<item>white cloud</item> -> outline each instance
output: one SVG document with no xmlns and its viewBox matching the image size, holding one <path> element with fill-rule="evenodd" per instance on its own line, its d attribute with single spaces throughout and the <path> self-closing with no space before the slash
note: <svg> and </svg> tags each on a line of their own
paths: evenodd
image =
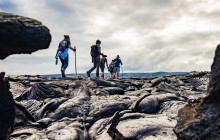
<svg viewBox="0 0 220 140">
<path fill-rule="evenodd" d="M 111 0 L 113 1 L 101 0 L 94 1 L 86 0 L 68 0 L 64 1 L 54 0 L 8 0 L 0 0 L 0 11 L 9 12 L 16 14 L 33 18 L 40 21 L 49 28 L 52 35 L 52 41 L 49 49 L 38 51 L 30 55 L 14 55 L 7 58 L 6 60 L 0 61 L 1 66 L 0 71 L 5 71 L 11 74 L 45 74 L 60 73 L 60 66 L 55 66 L 54 57 L 59 41 L 62 39 L 64 34 L 70 34 L 72 46 L 77 46 L 77 60 L 78 72 L 84 72 L 92 66 L 90 55 L 90 46 L 99 38 L 102 42 L 102 51 L 108 55 L 108 60 L 112 59 L 118 54 L 120 55 L 124 64 L 124 72 L 144 72 L 167 71 L 186 71 L 199 70 L 197 71 L 209 70 L 213 59 L 215 48 L 219 42 L 220 34 L 219 16 L 220 12 L 219 8 L 220 2 L 212 0 L 203 1 L 199 0 L 189 0 L 185 1 L 171 0 L 163 1 L 165 0 Z M 74 73 L 74 53 L 70 51 L 70 61 L 67 73 Z"/>
</svg>

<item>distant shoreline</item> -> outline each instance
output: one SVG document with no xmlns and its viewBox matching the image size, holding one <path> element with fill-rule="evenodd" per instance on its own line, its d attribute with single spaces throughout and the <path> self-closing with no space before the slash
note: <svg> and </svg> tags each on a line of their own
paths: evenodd
<svg viewBox="0 0 220 140">
<path fill-rule="evenodd" d="M 163 76 L 176 75 L 180 75 L 190 73 L 188 72 L 155 72 L 151 73 L 122 73 L 124 74 L 120 73 L 120 77 L 126 78 L 133 77 L 156 77 Z M 57 77 L 61 77 L 61 74 L 47 74 L 45 75 L 40 75 L 40 76 L 48 78 Z M 87 77 L 86 73 L 78 73 L 77 76 L 81 76 Z M 75 74 L 66 74 L 66 76 L 76 76 Z M 109 73 L 105 73 L 105 77 L 109 77 L 110 75 Z M 95 77 L 95 73 L 91 73 L 91 77 Z"/>
</svg>

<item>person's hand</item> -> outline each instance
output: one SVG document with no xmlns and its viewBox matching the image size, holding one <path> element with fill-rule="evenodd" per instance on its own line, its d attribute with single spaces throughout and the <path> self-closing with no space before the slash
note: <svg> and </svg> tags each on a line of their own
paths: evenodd
<svg viewBox="0 0 220 140">
<path fill-rule="evenodd" d="M 76 46 L 74 46 L 73 51 L 76 52 Z"/>
</svg>

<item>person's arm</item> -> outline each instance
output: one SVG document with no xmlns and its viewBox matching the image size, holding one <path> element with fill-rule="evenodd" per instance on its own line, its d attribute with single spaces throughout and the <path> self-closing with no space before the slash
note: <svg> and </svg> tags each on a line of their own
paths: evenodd
<svg viewBox="0 0 220 140">
<path fill-rule="evenodd" d="M 71 46 L 71 42 L 68 40 L 67 39 L 68 48 L 75 52 L 76 51 L 75 47 L 76 49 L 75 45 L 73 49 Z"/>
<path fill-rule="evenodd" d="M 70 44 L 69 46 L 68 44 L 68 48 L 75 52 L 76 51 L 75 47 L 75 45 L 73 49 Z"/>
<path fill-rule="evenodd" d="M 106 65 L 108 69 L 108 63 L 106 58 Z"/>
<path fill-rule="evenodd" d="M 105 54 L 101 53 L 101 47 L 97 45 L 95 46 L 98 47 L 98 54 L 103 56 Z"/>
<path fill-rule="evenodd" d="M 101 51 L 97 52 L 101 55 L 105 55 L 102 53 L 101 52 Z"/>
</svg>

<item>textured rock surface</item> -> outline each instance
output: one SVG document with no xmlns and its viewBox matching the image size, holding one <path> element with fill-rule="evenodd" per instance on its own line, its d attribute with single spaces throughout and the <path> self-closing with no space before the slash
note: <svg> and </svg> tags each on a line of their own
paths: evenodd
<svg viewBox="0 0 220 140">
<path fill-rule="evenodd" d="M 51 40 L 51 36 L 48 29 L 40 22 L 33 19 L 14 15 L 6 13 L 0 12 L 0 59 L 4 59 L 8 56 L 12 54 L 31 53 L 40 49 L 44 49 L 48 48 Z M 10 86 L 6 78 L 4 78 L 4 73 L 0 73 L 0 100 L 1 98 L 0 107 L 0 140 L 8 139 L 13 129 L 12 125 L 17 126 L 21 126 L 26 125 L 31 123 L 36 120 L 29 112 L 31 110 L 33 115 L 33 109 L 28 111 L 22 104 L 14 102 L 12 94 L 9 90 Z M 35 77 L 31 80 L 27 81 L 23 81 L 20 79 L 10 79 L 13 80 L 22 82 L 24 84 L 21 88 L 19 83 L 12 86 L 12 92 L 19 96 L 26 87 L 26 85 L 29 85 L 31 81 L 38 80 L 38 77 Z M 14 118 L 16 113 L 16 119 Z"/>
<path fill-rule="evenodd" d="M 0 105 L 0 139 L 3 140 L 9 139 L 9 135 L 12 130 L 12 126 L 14 121 L 15 115 L 14 103 L 12 94 L 9 90 L 10 86 L 8 80 L 4 77 L 5 75 L 6 74 L 2 72 L 1 74 L 0 72 L 0 100 L 1 98 Z"/>
<path fill-rule="evenodd" d="M 31 53 L 40 49 L 44 49 L 48 48 L 51 40 L 51 36 L 47 27 L 43 26 L 41 22 L 38 21 L 33 19 L 15 15 L 1 12 L 0 13 L 0 59 L 3 59 L 12 54 Z"/>
<path fill-rule="evenodd" d="M 216 49 L 214 61 L 211 67 L 211 76 L 209 84 L 209 88 L 207 92 L 207 96 L 204 98 L 195 102 L 190 103 L 180 110 L 178 115 L 179 117 L 178 122 L 174 130 L 177 135 L 178 139 L 184 139 L 182 140 L 189 139 L 220 139 L 220 45 L 218 45 L 217 49 Z"/>
<path fill-rule="evenodd" d="M 178 110 L 189 102 L 197 102 L 196 98 L 205 96 L 206 92 L 206 85 L 208 81 L 209 73 L 205 72 L 193 72 L 183 75 L 179 75 L 160 77 L 138 78 L 126 78 L 113 80 L 81 77 L 69 77 L 64 79 L 58 78 L 45 78 L 38 76 L 31 76 L 27 75 L 19 76 L 11 76 L 8 78 L 10 82 L 15 100 L 25 107 L 30 113 L 24 113 L 24 109 L 16 111 L 16 121 L 14 127 L 14 131 L 11 135 L 11 139 L 15 140 L 24 139 L 83 139 L 81 140 L 97 139 L 101 140 L 106 139 L 112 140 L 133 139 L 178 139 L 172 130 L 176 124 Z"/>
</svg>

